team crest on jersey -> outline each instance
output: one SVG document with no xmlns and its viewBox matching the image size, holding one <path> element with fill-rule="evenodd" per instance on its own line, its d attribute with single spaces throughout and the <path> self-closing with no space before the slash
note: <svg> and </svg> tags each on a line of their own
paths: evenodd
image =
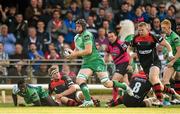
<svg viewBox="0 0 180 114">
<path fill-rule="evenodd" d="M 84 37 L 85 41 L 86 40 L 90 39 L 90 37 L 91 36 L 87 35 L 85 36 Z"/>
</svg>

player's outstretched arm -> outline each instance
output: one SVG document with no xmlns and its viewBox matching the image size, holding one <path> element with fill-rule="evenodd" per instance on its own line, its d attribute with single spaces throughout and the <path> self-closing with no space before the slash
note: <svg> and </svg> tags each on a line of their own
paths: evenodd
<svg viewBox="0 0 180 114">
<path fill-rule="evenodd" d="M 17 104 L 18 100 L 17 95 L 13 94 L 12 93 L 12 97 L 14 105 L 15 106 L 19 105 Z"/>
</svg>

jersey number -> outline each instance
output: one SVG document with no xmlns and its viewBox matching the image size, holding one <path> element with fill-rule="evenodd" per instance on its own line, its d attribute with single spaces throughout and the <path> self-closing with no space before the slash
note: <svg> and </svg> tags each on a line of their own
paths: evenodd
<svg viewBox="0 0 180 114">
<path fill-rule="evenodd" d="M 138 93 L 140 89 L 141 85 L 141 83 L 140 82 L 136 82 L 134 87 L 133 90 L 134 93 Z"/>
</svg>

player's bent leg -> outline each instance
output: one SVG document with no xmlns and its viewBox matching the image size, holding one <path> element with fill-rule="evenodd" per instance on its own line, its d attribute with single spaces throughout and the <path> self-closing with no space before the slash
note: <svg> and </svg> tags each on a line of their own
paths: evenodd
<svg viewBox="0 0 180 114">
<path fill-rule="evenodd" d="M 162 89 L 163 90 L 164 89 L 160 81 L 159 76 L 160 71 L 159 67 L 155 66 L 152 66 L 150 69 L 149 75 L 149 79 L 152 85 L 153 85 L 152 89 L 153 87 L 153 91 L 154 91 L 157 98 L 161 103 L 163 99 Z"/>
<path fill-rule="evenodd" d="M 106 104 L 107 107 L 113 107 L 117 106 L 121 104 L 123 104 L 123 96 L 120 96 L 116 101 L 112 100 L 111 100 L 108 102 Z"/>
<path fill-rule="evenodd" d="M 41 99 L 41 104 L 44 106 L 59 106 L 59 104 L 53 100 L 51 96 L 48 96 L 48 97 Z"/>
<path fill-rule="evenodd" d="M 123 78 L 123 83 L 124 81 L 127 85 L 131 85 L 130 84 L 128 77 L 128 74 L 125 74 Z"/>
<path fill-rule="evenodd" d="M 174 89 L 176 92 L 177 93 L 180 95 L 180 72 L 176 72 L 175 81 Z"/>
<path fill-rule="evenodd" d="M 123 82 L 123 75 L 122 75 L 119 73 L 114 73 L 113 78 L 112 76 L 112 80 L 117 80 L 115 81 Z M 112 94 L 113 100 L 116 101 L 118 97 L 118 88 L 114 87 L 113 86 Z"/>
<path fill-rule="evenodd" d="M 61 97 L 60 99 L 61 103 L 67 106 L 78 106 L 78 102 L 77 102 L 73 99 L 71 99 L 67 97 Z"/>
<path fill-rule="evenodd" d="M 120 82 L 114 80 L 114 81 L 109 80 L 107 72 L 98 72 L 97 74 L 101 82 L 105 87 L 110 88 L 117 87 L 118 88 L 122 88 L 122 89 L 127 91 L 127 93 L 131 96 L 133 96 L 133 94 L 132 90 L 128 85 L 124 83 L 120 83 Z"/>
<path fill-rule="evenodd" d="M 76 78 L 76 82 L 79 86 L 81 83 L 86 83 L 87 80 L 89 76 L 91 76 L 93 74 L 92 70 L 87 68 L 88 69 L 80 69 L 80 70 Z"/>
<path fill-rule="evenodd" d="M 174 72 L 175 72 L 173 67 L 170 68 L 166 67 L 164 71 L 162 81 L 163 85 L 166 85 L 171 83 L 169 82 L 171 77 L 173 76 Z"/>
<path fill-rule="evenodd" d="M 76 80 L 77 84 L 79 85 L 82 92 L 85 98 L 85 99 L 82 105 L 79 106 L 81 107 L 85 107 L 94 106 L 93 101 L 92 102 L 91 98 L 88 86 L 87 87 L 86 81 L 90 75 L 91 76 L 93 74 L 92 70 L 87 68 L 88 69 L 81 69 L 78 74 Z"/>
</svg>

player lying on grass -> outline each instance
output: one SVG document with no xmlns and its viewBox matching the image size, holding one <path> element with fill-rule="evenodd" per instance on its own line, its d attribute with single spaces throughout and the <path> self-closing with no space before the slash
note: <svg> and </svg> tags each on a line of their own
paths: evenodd
<svg viewBox="0 0 180 114">
<path fill-rule="evenodd" d="M 49 94 L 52 95 L 54 91 L 55 94 L 55 98 L 57 103 L 60 105 L 62 104 L 68 106 L 76 106 L 80 105 L 84 101 L 84 97 L 81 91 L 77 91 L 76 87 L 75 86 L 75 85 L 70 77 L 65 75 L 61 76 L 59 70 L 58 66 L 54 65 L 48 70 L 50 77 L 51 75 L 51 80 L 49 84 Z M 95 106 L 100 106 L 100 102 L 99 101 L 92 98 L 93 102 L 94 102 Z"/>
<path fill-rule="evenodd" d="M 24 98 L 25 102 L 25 103 L 29 104 L 33 104 L 33 106 L 55 106 L 59 105 L 50 97 L 52 96 L 49 96 L 47 91 L 45 90 L 40 86 L 34 87 L 26 83 L 25 82 L 24 80 L 20 80 L 17 85 L 13 87 L 12 95 L 13 101 L 15 106 L 26 106 L 23 104 L 18 104 L 18 102 L 17 95 L 18 95 Z"/>
<path fill-rule="evenodd" d="M 127 107 L 149 107 L 153 105 L 153 104 L 155 105 L 159 105 L 159 106 L 161 105 L 155 97 L 145 99 L 146 96 L 152 87 L 152 85 L 149 81 L 146 75 L 142 72 L 138 73 L 133 75 L 131 80 L 130 83 L 130 87 L 132 88 L 134 95 L 135 96 L 130 96 L 126 93 L 125 92 L 124 96 L 119 97 L 118 100 L 114 101 L 111 101 L 106 104 L 110 107 L 116 106 L 120 104 L 124 104 Z M 176 96 L 178 100 L 179 98 L 180 100 L 180 95 L 177 94 L 174 90 L 170 88 L 164 87 L 164 90 L 162 92 L 172 95 Z"/>
</svg>

